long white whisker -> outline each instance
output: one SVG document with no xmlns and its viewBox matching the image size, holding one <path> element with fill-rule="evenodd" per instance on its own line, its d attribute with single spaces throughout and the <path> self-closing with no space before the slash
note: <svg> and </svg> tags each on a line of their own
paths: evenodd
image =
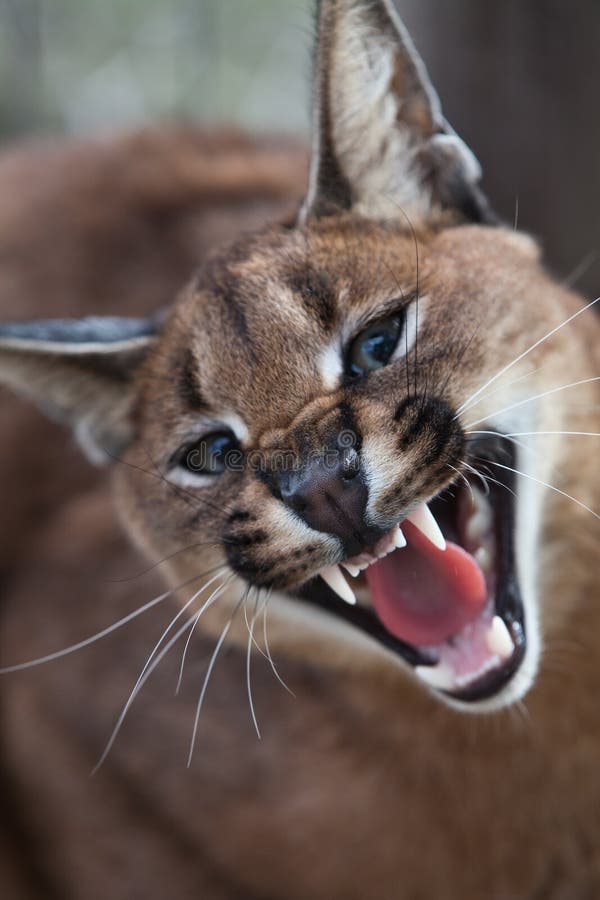
<svg viewBox="0 0 600 900">
<path fill-rule="evenodd" d="M 188 769 L 191 765 L 201 711 L 210 677 L 220 650 L 231 627 L 233 621 L 244 599 L 244 595 L 238 602 L 229 620 L 223 629 L 210 659 L 198 701 L 187 763 Z"/>
<path fill-rule="evenodd" d="M 120 715 L 107 744 L 98 762 L 92 771 L 93 776 L 100 768 L 110 752 L 123 723 L 129 709 L 144 684 L 172 647 L 181 637 L 189 627 L 193 625 L 195 618 L 195 613 L 181 627 L 169 641 L 140 678 L 137 683 Z"/>
<path fill-rule="evenodd" d="M 591 308 L 594 304 L 600 300 L 600 296 L 582 307 L 565 320 L 546 334 L 504 367 L 471 395 L 459 408 L 456 414 L 456 418 L 469 407 L 473 405 L 478 397 L 493 383 L 536 348 L 584 312 Z"/>
<path fill-rule="evenodd" d="M 600 376 L 584 379 L 564 385 L 559 386 L 539 394 L 524 399 L 485 416 L 473 422 L 468 423 L 463 428 L 470 429 L 479 424 L 493 417 L 498 416 L 526 404 L 543 398 L 573 387 L 593 382 L 600 380 Z"/>
<path fill-rule="evenodd" d="M 182 681 L 188 649 L 197 624 L 202 615 L 218 598 L 223 592 L 234 577 L 233 572 L 225 581 L 215 589 L 195 615 L 194 623 L 186 640 L 182 656 L 177 684 L 175 691 L 176 696 L 179 692 Z"/>
<path fill-rule="evenodd" d="M 179 619 L 196 599 L 219 578 L 227 571 L 223 566 L 216 574 L 188 599 L 184 605 L 179 610 L 175 616 L 171 621 L 152 650 L 142 670 L 134 687 L 134 691 L 145 673 L 164 640 Z"/>
<path fill-rule="evenodd" d="M 498 438 L 498 437 L 509 440 L 513 444 L 534 455 L 537 456 L 539 451 L 523 442 L 518 440 L 516 437 L 510 434 L 506 434 L 491 430 L 475 430 L 471 431 L 467 431 L 466 434 L 471 435 L 489 435 Z"/>
<path fill-rule="evenodd" d="M 485 399 L 486 400 L 495 395 L 499 392 L 507 389 L 523 381 L 533 375 L 543 370 L 548 367 L 548 363 L 544 366 L 539 366 L 535 368 L 504 384 L 499 385 L 486 393 L 481 397 L 479 402 Z M 461 407 L 458 414 L 459 414 L 463 407 Z"/>
<path fill-rule="evenodd" d="M 507 485 L 491 476 L 489 473 L 484 476 L 479 470 L 468 464 L 465 460 L 460 460 L 464 465 L 484 482 L 487 486 L 486 495 L 489 495 L 489 491 L 490 491 L 488 482 L 491 482 L 511 493 L 513 497 L 516 497 L 515 492 Z M 488 463 L 488 460 L 481 460 L 484 462 Z"/>
<path fill-rule="evenodd" d="M 149 655 L 123 708 L 107 744 L 98 762 L 91 773 L 95 774 L 103 763 L 111 749 L 130 708 L 144 684 L 168 651 L 190 625 L 195 624 L 195 613 L 184 625 L 157 656 L 156 655 L 164 640 L 179 619 L 202 592 L 208 588 L 211 584 L 225 572 L 226 568 L 222 568 L 192 596 L 173 617 Z"/>
<path fill-rule="evenodd" d="M 485 460 L 489 463 L 538 483 L 538 484 L 547 488 L 572 501 L 598 519 L 600 519 L 600 515 L 593 510 L 581 501 L 551 484 L 519 470 L 510 467 L 492 460 Z"/>
<path fill-rule="evenodd" d="M 267 654 L 260 645 L 257 640 L 255 635 L 252 633 L 252 642 L 257 651 L 267 660 L 268 660 Z M 250 622 L 248 618 L 246 604 L 244 604 L 244 616 L 247 629 L 250 631 Z M 264 601 L 260 604 L 257 615 L 260 615 L 266 605 L 268 594 Z M 260 589 L 258 589 L 258 599 L 260 596 Z"/>
<path fill-rule="evenodd" d="M 579 436 L 587 436 L 600 437 L 600 433 L 573 431 L 534 431 L 532 432 L 523 432 L 511 433 L 504 436 L 509 437 L 535 436 L 539 435 L 556 435 Z"/>
<path fill-rule="evenodd" d="M 262 613 L 263 617 L 263 637 L 265 645 L 266 654 L 272 669 L 273 673 L 284 689 L 294 697 L 296 696 L 295 694 L 282 678 L 278 671 L 271 654 L 267 633 L 267 617 L 268 605 L 271 595 L 270 590 L 265 600 Z"/>
<path fill-rule="evenodd" d="M 6 667 L 0 668 L 0 675 L 19 671 L 44 664 L 73 653 L 90 645 L 117 630 L 160 603 L 179 590 L 202 577 L 206 572 L 187 581 L 182 584 L 163 593 L 136 610 L 92 636 L 58 651 L 36 659 Z"/>
<path fill-rule="evenodd" d="M 258 601 L 258 595 L 256 593 L 254 613 L 248 631 L 248 639 L 246 657 L 246 675 L 247 691 L 251 715 L 254 726 L 258 739 L 261 740 L 261 735 L 257 720 L 253 699 L 251 687 L 251 674 L 250 670 L 251 658 L 251 653 L 254 627 L 257 615 Z"/>
<path fill-rule="evenodd" d="M 484 491 L 487 497 L 490 492 L 489 484 L 485 476 L 481 472 L 471 465 L 465 460 L 461 460 L 460 463 L 482 481 L 484 487 Z"/>
<path fill-rule="evenodd" d="M 475 503 L 473 492 L 471 484 L 463 473 L 461 472 L 455 467 L 449 464 L 447 464 L 449 468 L 457 474 L 463 480 L 469 491 L 472 499 L 473 503 Z"/>
</svg>

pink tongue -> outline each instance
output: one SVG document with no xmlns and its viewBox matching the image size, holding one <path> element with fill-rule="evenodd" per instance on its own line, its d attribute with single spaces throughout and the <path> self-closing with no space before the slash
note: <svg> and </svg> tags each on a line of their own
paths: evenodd
<svg viewBox="0 0 600 900">
<path fill-rule="evenodd" d="M 408 543 L 407 547 L 397 550 L 370 566 L 365 572 L 376 612 L 386 628 L 398 638 L 413 645 L 426 646 L 438 645 L 459 631 L 478 616 L 486 602 L 486 587 L 484 575 L 474 558 L 458 545 L 448 542 L 446 551 L 439 550 L 410 523 L 404 521 L 402 528 Z"/>
</svg>

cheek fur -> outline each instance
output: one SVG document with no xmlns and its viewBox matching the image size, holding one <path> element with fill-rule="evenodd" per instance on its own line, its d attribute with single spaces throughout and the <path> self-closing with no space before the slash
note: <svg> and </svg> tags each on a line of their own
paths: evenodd
<svg viewBox="0 0 600 900">
<path fill-rule="evenodd" d="M 275 499 L 265 500 L 257 512 L 244 504 L 244 500 L 240 497 L 240 502 L 227 518 L 222 533 L 222 538 L 228 562 L 232 569 L 251 584 L 267 587 L 284 588 L 304 582 L 330 561 L 339 551 L 339 544 L 334 538 L 311 530 Z"/>
</svg>

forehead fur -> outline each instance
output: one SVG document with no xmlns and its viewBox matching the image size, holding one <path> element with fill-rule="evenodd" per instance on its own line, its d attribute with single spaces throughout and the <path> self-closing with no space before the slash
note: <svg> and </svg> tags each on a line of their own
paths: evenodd
<svg viewBox="0 0 600 900">
<path fill-rule="evenodd" d="M 290 417 L 323 390 L 318 367 L 327 346 L 340 347 L 388 303 L 433 289 L 453 302 L 454 314 L 468 317 L 473 295 L 486 295 L 485 279 L 495 280 L 497 268 L 505 268 L 508 255 L 515 273 L 532 260 L 530 241 L 522 244 L 509 232 L 477 226 L 450 228 L 438 233 L 423 230 L 415 234 L 398 225 L 375 224 L 350 215 L 323 220 L 301 229 L 274 228 L 243 240 L 210 260 L 176 305 L 152 365 L 153 377 L 149 382 L 154 404 L 169 403 L 164 413 L 221 415 L 229 412 L 258 427 L 274 408 Z"/>
</svg>

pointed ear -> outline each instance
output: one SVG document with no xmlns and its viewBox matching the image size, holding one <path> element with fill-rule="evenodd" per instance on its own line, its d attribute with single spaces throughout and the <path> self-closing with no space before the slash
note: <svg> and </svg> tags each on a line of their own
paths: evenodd
<svg viewBox="0 0 600 900">
<path fill-rule="evenodd" d="M 75 320 L 48 320 L 0 324 L 0 383 L 30 399 L 51 417 L 72 426 L 81 445 L 92 462 L 102 464 L 110 461 L 111 456 L 120 454 L 132 438 L 133 377 L 138 366 L 156 340 L 157 320 L 94 317 Z"/>
<path fill-rule="evenodd" d="M 479 187 L 481 169 L 475 157 L 442 116 L 439 99 L 430 82 L 424 66 L 393 5 L 393 0 L 319 0 L 317 8 L 317 36 L 314 84 L 314 141 L 309 190 L 299 221 L 352 209 L 373 219 L 408 218 L 414 224 L 433 220 L 444 209 L 454 209 L 463 220 L 493 222 L 497 221 Z"/>
</svg>

